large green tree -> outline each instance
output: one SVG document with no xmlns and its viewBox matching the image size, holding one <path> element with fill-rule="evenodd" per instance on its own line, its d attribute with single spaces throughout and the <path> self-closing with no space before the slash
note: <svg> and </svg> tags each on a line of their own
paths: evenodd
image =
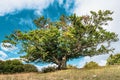
<svg viewBox="0 0 120 80">
<path fill-rule="evenodd" d="M 37 29 L 26 32 L 19 31 L 19 30 L 12 34 L 6 37 L 6 40 L 4 40 L 4 43 L 8 42 L 15 45 L 19 43 L 22 47 L 21 52 L 25 52 L 27 54 L 21 58 L 24 58 L 28 61 L 32 61 L 39 62 L 39 61 L 46 62 L 50 62 L 54 63 L 58 65 L 58 69 L 62 69 L 66 68 L 66 62 L 71 59 L 77 58 L 81 56 L 90 56 L 102 54 L 107 53 L 114 50 L 110 47 L 110 43 L 118 40 L 117 35 L 113 32 L 107 31 L 107 30 L 103 28 L 103 26 L 108 24 L 108 21 L 112 21 L 111 14 L 114 13 L 108 10 L 104 11 L 99 10 L 98 12 L 90 11 L 91 15 L 78 16 L 75 14 L 74 14 L 70 16 L 66 16 L 62 15 L 59 20 L 53 22 L 48 19 L 44 18 L 43 16 L 39 18 L 34 20 L 35 26 L 36 24 Z"/>
</svg>

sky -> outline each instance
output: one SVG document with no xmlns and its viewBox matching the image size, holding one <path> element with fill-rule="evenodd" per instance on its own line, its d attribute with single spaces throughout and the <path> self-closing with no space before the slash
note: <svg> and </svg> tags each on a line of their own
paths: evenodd
<svg viewBox="0 0 120 80">
<path fill-rule="evenodd" d="M 90 11 L 106 10 L 110 10 L 114 12 L 114 13 L 112 16 L 114 20 L 111 23 L 110 21 L 108 26 L 104 26 L 107 30 L 118 33 L 117 34 L 120 39 L 120 31 L 119 27 L 120 23 L 120 16 L 119 18 L 120 12 L 120 1 L 118 0 L 1 0 L 0 3 L 0 60 L 14 59 L 17 58 L 17 59 L 23 54 L 17 54 L 17 53 L 19 50 L 19 48 L 14 46 L 11 47 L 13 48 L 6 48 L 2 46 L 2 40 L 4 40 L 6 35 L 8 35 L 18 29 L 24 31 L 32 30 L 35 29 L 35 24 L 34 26 L 33 20 L 40 16 L 44 16 L 47 18 L 49 18 L 54 21 L 58 19 L 60 15 L 64 14 L 65 15 L 70 15 L 74 13 L 75 13 L 79 16 L 89 14 Z M 98 63 L 98 64 L 102 66 L 106 64 L 106 60 L 109 56 L 111 54 L 104 54 L 106 55 L 102 55 L 90 57 L 89 56 L 78 58 L 80 59 L 75 59 L 71 61 L 68 61 L 68 64 L 70 64 L 74 65 L 78 67 L 83 67 L 83 65 L 87 62 L 94 61 Z M 111 44 L 113 45 L 110 45 L 115 48 L 114 54 L 119 53 L 120 51 L 119 47 L 120 41 Z M 49 64 L 37 64 L 37 66 L 42 67 L 47 65 Z M 9 43 L 8 45 L 10 45 Z M 49 65 L 51 65 L 50 63 Z"/>
</svg>

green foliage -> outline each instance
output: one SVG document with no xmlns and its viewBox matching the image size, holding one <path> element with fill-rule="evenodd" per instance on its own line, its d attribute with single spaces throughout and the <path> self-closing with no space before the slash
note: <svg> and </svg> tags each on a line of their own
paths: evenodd
<svg viewBox="0 0 120 80">
<path fill-rule="evenodd" d="M 9 60 L 5 61 L 0 61 L 0 73 L 14 73 L 27 72 L 37 72 L 37 68 L 35 66 L 28 64 L 23 64 L 21 61 L 17 60 Z"/>
<path fill-rule="evenodd" d="M 0 59 L 0 73 L 2 73 L 4 68 L 4 61 L 1 61 Z"/>
<path fill-rule="evenodd" d="M 24 72 L 37 72 L 38 71 L 36 67 L 34 65 L 28 64 L 24 64 L 23 69 L 24 67 Z"/>
<path fill-rule="evenodd" d="M 91 61 L 91 62 L 85 64 L 84 68 L 91 69 L 98 68 L 100 66 L 95 62 Z"/>
<path fill-rule="evenodd" d="M 12 34 L 6 37 L 6 40 L 2 41 L 5 43 L 8 42 L 15 45 L 20 44 L 21 44 L 22 48 L 20 52 L 24 52 L 27 54 L 21 58 L 25 58 L 25 60 L 29 62 L 31 61 L 35 61 L 40 62 L 38 61 L 47 62 L 51 62 L 58 65 L 58 69 L 62 69 L 66 68 L 66 62 L 71 59 L 77 58 L 81 56 L 92 56 L 107 53 L 114 50 L 114 49 L 110 47 L 110 43 L 112 42 L 116 42 L 118 40 L 117 35 L 113 32 L 108 31 L 101 26 L 106 25 L 109 23 L 107 22 L 112 20 L 111 15 L 114 12 L 108 11 L 110 10 L 102 11 L 101 10 L 97 12 L 91 11 L 91 15 L 78 16 L 75 14 L 74 14 L 70 16 L 61 16 L 59 20 L 51 23 L 49 19 L 45 19 L 43 16 L 39 18 L 34 20 L 34 22 L 36 25 L 37 29 L 26 32 L 19 31 L 19 30 Z"/>
<path fill-rule="evenodd" d="M 3 73 L 12 73 L 23 72 L 24 71 L 22 62 L 18 60 L 6 60 L 8 61 L 4 61 L 3 68 Z"/>
<path fill-rule="evenodd" d="M 71 65 L 70 64 L 66 66 L 68 67 L 66 68 L 71 69 L 77 69 L 77 66 Z"/>
<path fill-rule="evenodd" d="M 42 68 L 41 72 L 45 73 L 49 72 L 53 72 L 57 70 L 55 66 L 50 66 Z"/>
<path fill-rule="evenodd" d="M 110 55 L 108 59 L 107 60 L 107 65 L 119 65 L 120 63 L 120 54 L 116 54 L 114 55 Z"/>
</svg>

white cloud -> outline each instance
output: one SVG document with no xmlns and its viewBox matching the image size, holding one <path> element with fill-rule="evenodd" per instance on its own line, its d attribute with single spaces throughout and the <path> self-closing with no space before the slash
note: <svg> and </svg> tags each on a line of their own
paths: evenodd
<svg viewBox="0 0 120 80">
<path fill-rule="evenodd" d="M 10 52 L 17 49 L 18 48 L 13 45 L 9 43 L 3 43 L 5 44 L 1 43 L 0 46 L 3 51 L 7 51 Z M 11 47 L 6 47 L 2 45 L 10 46 Z"/>
<path fill-rule="evenodd" d="M 41 11 L 49 6 L 49 4 L 52 4 L 54 0 L 4 0 L 0 1 L 0 16 L 5 15 L 5 14 L 13 12 L 17 10 L 28 9 L 35 9 L 40 11 L 41 13 Z"/>
<path fill-rule="evenodd" d="M 120 5 L 119 4 L 119 0 L 105 0 L 107 1 L 103 0 L 76 0 L 75 5 L 76 5 L 75 8 L 74 12 L 78 14 L 78 15 L 87 13 L 92 10 L 96 11 L 101 10 L 107 10 L 105 9 L 111 10 L 115 10 L 113 11 L 120 10 L 118 8 Z"/>
<path fill-rule="evenodd" d="M 107 55 L 100 55 L 91 57 L 91 61 L 97 62 L 100 66 L 102 66 L 106 65 L 106 59 L 108 59 L 109 55 L 110 54 L 105 54 Z"/>
<path fill-rule="evenodd" d="M 38 71 L 40 71 L 44 68 L 50 67 L 54 67 L 57 68 L 57 65 L 55 64 L 50 64 L 42 66 L 34 65 L 37 67 Z"/>
<path fill-rule="evenodd" d="M 87 63 L 85 62 L 88 62 L 93 61 L 97 63 L 101 66 L 105 66 L 107 61 L 106 61 L 108 58 L 110 54 L 107 54 L 103 55 L 99 55 L 91 57 L 87 56 L 83 58 L 84 59 L 80 61 L 78 66 L 81 68 Z"/>
<path fill-rule="evenodd" d="M 6 60 L 13 60 L 18 59 L 16 60 L 21 60 L 21 58 L 19 57 L 15 57 L 17 58 L 10 58 Z"/>
<path fill-rule="evenodd" d="M 109 22 L 109 26 L 105 26 L 106 29 L 110 31 L 116 32 L 117 33 L 119 38 L 120 38 L 120 31 L 119 27 L 120 23 L 120 16 L 119 18 L 120 12 L 120 3 L 119 5 L 120 1 L 118 0 L 75 0 L 75 4 L 74 13 L 76 13 L 78 15 L 84 15 L 89 14 L 90 11 L 93 10 L 91 11 L 105 10 L 109 10 L 114 11 L 113 15 L 112 16 L 114 20 L 111 22 Z M 95 56 L 91 58 L 90 57 L 86 57 L 82 60 L 84 61 L 80 61 L 80 67 L 84 67 L 82 66 L 87 62 L 91 61 L 91 60 L 96 62 L 100 64 L 98 65 L 105 65 L 106 61 L 106 59 L 107 59 L 109 55 L 107 54 L 105 55 Z M 117 42 L 112 44 L 111 46 L 115 48 L 115 53 L 119 53 L 120 51 L 119 47 L 120 49 L 120 46 L 117 44 L 120 44 L 120 41 Z"/>
<path fill-rule="evenodd" d="M 7 56 L 7 54 L 2 51 L 0 51 L 0 60 L 4 60 Z"/>
<path fill-rule="evenodd" d="M 119 0 L 76 0 L 75 3 L 74 13 L 76 13 L 78 15 L 83 15 L 88 14 L 92 9 L 92 11 L 105 10 L 109 10 L 114 11 L 113 18 L 114 19 L 111 23 L 110 21 L 110 27 L 108 28 L 107 29 L 111 31 L 114 31 L 118 33 L 120 32 L 120 29 L 118 29 L 118 25 L 120 24 L 120 18 L 118 17 L 120 13 L 120 9 Z"/>
</svg>

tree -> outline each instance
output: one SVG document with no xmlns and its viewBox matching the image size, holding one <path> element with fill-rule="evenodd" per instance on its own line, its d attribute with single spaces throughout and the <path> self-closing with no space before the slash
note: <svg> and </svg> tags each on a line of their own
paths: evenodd
<svg viewBox="0 0 120 80">
<path fill-rule="evenodd" d="M 6 37 L 6 40 L 4 40 L 4 43 L 10 43 L 14 45 L 21 44 L 22 48 L 20 52 L 26 52 L 26 55 L 21 58 L 23 58 L 27 61 L 29 62 L 31 61 L 40 62 L 38 61 L 46 62 L 50 62 L 54 63 L 58 65 L 58 69 L 65 69 L 66 67 L 66 62 L 71 59 L 77 58 L 81 56 L 90 56 L 108 53 L 114 49 L 110 47 L 110 43 L 118 40 L 117 35 L 113 32 L 108 31 L 101 26 L 109 24 L 108 23 L 108 21 L 112 21 L 112 18 L 110 17 L 113 12 L 109 11 L 110 10 L 102 11 L 101 10 L 97 12 L 91 11 L 91 15 L 78 16 L 75 14 L 74 14 L 70 16 L 66 16 L 62 15 L 58 21 L 53 22 L 48 19 L 44 18 L 43 16 L 39 18 L 34 20 L 34 22 L 36 25 L 37 29 L 26 32 L 21 32 L 23 31 L 18 30 Z"/>
<path fill-rule="evenodd" d="M 120 63 L 120 54 L 111 55 L 113 54 L 111 54 L 107 60 L 107 65 L 119 65 Z"/>
<path fill-rule="evenodd" d="M 92 61 L 87 63 L 84 65 L 84 68 L 90 69 L 95 68 L 101 67 L 95 62 Z"/>
</svg>

